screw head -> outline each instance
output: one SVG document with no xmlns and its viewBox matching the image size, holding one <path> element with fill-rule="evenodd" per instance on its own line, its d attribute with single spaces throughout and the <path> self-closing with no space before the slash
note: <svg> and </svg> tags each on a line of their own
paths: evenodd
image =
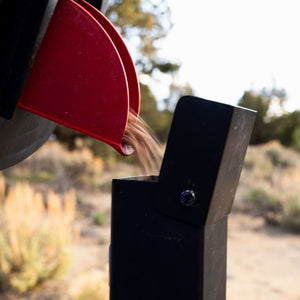
<svg viewBox="0 0 300 300">
<path fill-rule="evenodd" d="M 197 197 L 194 191 L 192 190 L 185 190 L 180 194 L 179 199 L 179 201 L 182 206 L 190 207 L 195 205 L 196 203 L 197 205 Z"/>
</svg>

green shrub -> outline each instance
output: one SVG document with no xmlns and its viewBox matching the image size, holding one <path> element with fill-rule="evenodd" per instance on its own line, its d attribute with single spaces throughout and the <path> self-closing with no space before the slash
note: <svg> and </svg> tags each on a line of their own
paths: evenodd
<svg viewBox="0 0 300 300">
<path fill-rule="evenodd" d="M 250 170 L 254 170 L 253 169 L 255 165 L 255 163 L 254 159 L 252 159 L 247 156 L 246 157 L 243 164 L 243 168 Z"/>
<path fill-rule="evenodd" d="M 102 226 L 106 225 L 109 221 L 109 214 L 108 212 L 96 211 L 94 212 L 93 212 L 92 216 L 94 223 L 100 226 Z"/>
<path fill-rule="evenodd" d="M 286 204 L 284 208 L 282 219 L 282 225 L 283 227 L 293 231 L 296 232 L 300 233 L 300 204 L 298 198 L 294 198 L 289 200 Z"/>
<path fill-rule="evenodd" d="M 268 212 L 278 212 L 282 211 L 282 205 L 279 199 L 273 195 L 262 188 L 256 188 L 252 190 L 251 190 L 247 197 L 246 196 L 247 201 L 251 206 L 264 215 Z"/>
<path fill-rule="evenodd" d="M 265 219 L 266 223 L 273 225 L 279 225 L 291 231 L 295 232 L 300 233 L 300 202 L 298 198 L 284 199 L 280 199 L 276 197 L 269 192 L 262 188 L 256 188 L 249 193 L 247 197 L 247 201 L 251 208 L 258 212 Z"/>
<path fill-rule="evenodd" d="M 271 148 L 266 151 L 267 158 L 268 156 L 275 167 L 286 168 L 293 166 L 293 164 L 288 158 L 284 156 L 284 153 L 279 149 L 275 148 Z"/>
</svg>

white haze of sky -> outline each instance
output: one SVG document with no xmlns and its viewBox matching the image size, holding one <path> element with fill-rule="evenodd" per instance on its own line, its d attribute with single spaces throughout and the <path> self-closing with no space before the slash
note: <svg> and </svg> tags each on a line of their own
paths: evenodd
<svg viewBox="0 0 300 300">
<path fill-rule="evenodd" d="M 173 28 L 162 45 L 161 56 L 180 63 L 181 67 L 179 74 L 179 80 L 189 82 L 195 92 L 196 96 L 235 105 L 242 96 L 244 91 L 252 89 L 259 90 L 264 87 L 271 88 L 275 86 L 286 90 L 288 99 L 286 108 L 290 110 L 295 109 L 300 109 L 300 33 L 299 0 L 168 0 L 172 15 Z"/>
</svg>

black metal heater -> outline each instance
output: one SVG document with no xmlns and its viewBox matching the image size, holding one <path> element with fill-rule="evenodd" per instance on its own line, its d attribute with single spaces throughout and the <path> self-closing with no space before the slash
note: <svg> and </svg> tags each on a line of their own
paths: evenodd
<svg viewBox="0 0 300 300">
<path fill-rule="evenodd" d="M 113 180 L 112 197 L 112 221 L 110 267 L 110 300 L 224 300 L 226 296 L 227 218 L 231 210 L 246 151 L 255 119 L 255 111 L 193 97 L 187 96 L 180 99 L 176 108 L 162 165 L 159 176 L 145 176 Z"/>
</svg>

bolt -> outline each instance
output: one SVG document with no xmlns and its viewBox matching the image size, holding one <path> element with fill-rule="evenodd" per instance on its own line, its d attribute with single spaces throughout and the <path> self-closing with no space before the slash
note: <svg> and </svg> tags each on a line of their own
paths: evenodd
<svg viewBox="0 0 300 300">
<path fill-rule="evenodd" d="M 194 191 L 192 190 L 186 190 L 182 192 L 179 197 L 180 204 L 183 206 L 190 207 L 196 205 L 198 201 L 197 197 Z"/>
</svg>

